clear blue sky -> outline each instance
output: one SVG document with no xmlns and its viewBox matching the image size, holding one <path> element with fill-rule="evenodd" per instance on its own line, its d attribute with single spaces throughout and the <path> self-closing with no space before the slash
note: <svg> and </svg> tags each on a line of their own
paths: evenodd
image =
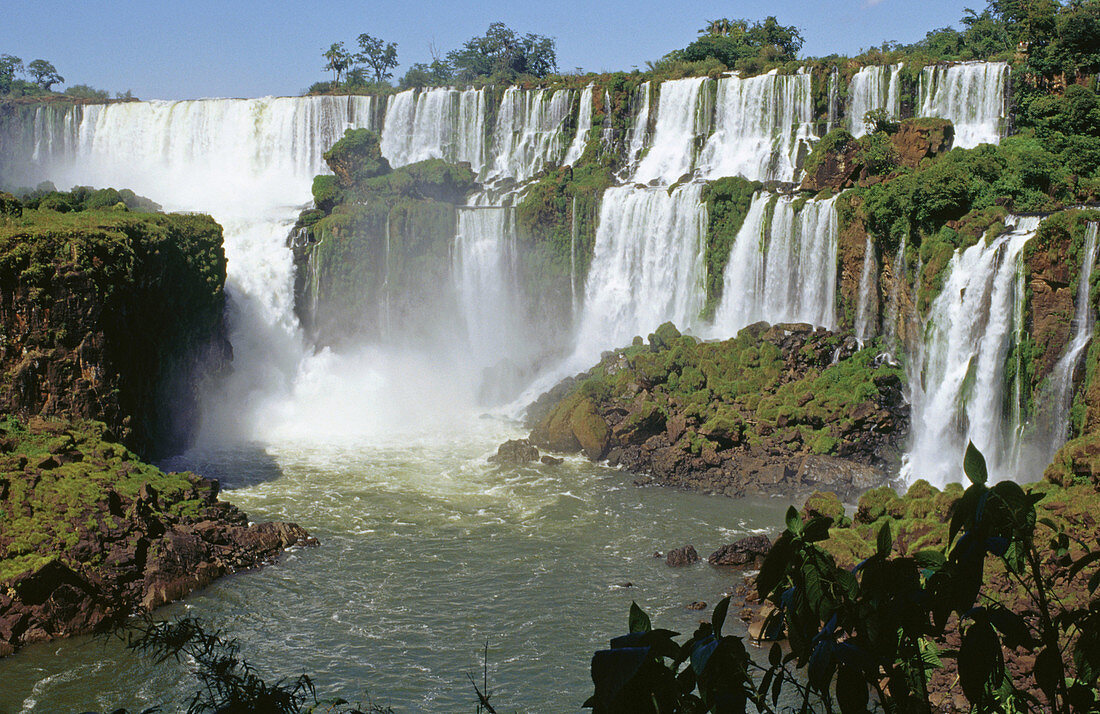
<svg viewBox="0 0 1100 714">
<path fill-rule="evenodd" d="M 87 84 L 114 92 L 129 89 L 142 99 L 295 94 L 325 77 L 321 52 L 336 40 L 352 45 L 363 32 L 398 43 L 401 76 L 410 63 L 429 60 L 432 43 L 444 53 L 473 36 L 483 34 L 491 22 L 502 21 L 520 33 L 532 32 L 556 38 L 560 70 L 628 70 L 689 43 L 707 20 L 721 17 L 761 19 L 770 14 L 801 29 L 806 40 L 803 55 L 852 54 L 886 40 L 913 42 L 933 28 L 957 24 L 965 6 L 983 7 L 981 0 L 826 0 L 812 3 L 787 0 L 704 1 L 691 3 L 647 0 L 609 0 L 524 2 L 449 0 L 283 2 L 279 0 L 201 0 L 191 1 L 5 0 L 0 32 L 0 53 L 10 53 L 29 61 L 40 57 L 52 61 L 69 84 Z"/>
</svg>

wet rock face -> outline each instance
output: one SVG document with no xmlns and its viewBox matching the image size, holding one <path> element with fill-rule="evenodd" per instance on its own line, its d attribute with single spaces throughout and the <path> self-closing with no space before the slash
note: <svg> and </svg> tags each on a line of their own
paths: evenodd
<svg viewBox="0 0 1100 714">
<path fill-rule="evenodd" d="M 196 423 L 197 368 L 214 372 L 229 362 L 231 352 L 223 323 L 225 264 L 221 228 L 208 216 L 117 213 L 111 215 L 75 213 L 59 227 L 32 221 L 0 227 L 0 376 L 7 386 L 0 393 L 0 413 L 94 419 L 105 422 L 121 441 L 148 458 L 185 449 Z"/>
</svg>

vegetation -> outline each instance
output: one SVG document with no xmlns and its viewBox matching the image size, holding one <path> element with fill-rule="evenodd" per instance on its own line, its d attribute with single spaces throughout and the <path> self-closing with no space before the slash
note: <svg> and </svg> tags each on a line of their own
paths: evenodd
<svg viewBox="0 0 1100 714">
<path fill-rule="evenodd" d="M 963 691 L 974 712 L 1091 712 L 1100 698 L 1100 601 L 1094 596 L 1100 584 L 1100 542 L 1075 537 L 1036 505 L 1047 497 L 1042 488 L 1026 491 L 1011 481 L 987 487 L 984 458 L 971 445 L 963 465 L 973 485 L 944 503 L 948 510 L 937 512 L 939 493 L 924 484 L 909 505 L 926 504 L 917 518 L 929 521 L 950 513 L 946 536 L 937 546 L 909 541 L 906 552 L 894 553 L 896 536 L 889 512 L 907 513 L 905 501 L 881 510 L 861 500 L 860 517 L 869 526 L 885 518 L 863 560 L 843 568 L 829 551 L 834 517 L 816 514 L 804 519 L 793 507 L 787 512 L 786 529 L 773 545 L 757 577 L 757 591 L 773 608 L 763 630 L 771 637 L 787 632 L 789 652 L 774 643 L 765 666 L 752 660 L 739 637 L 722 633 L 730 601 L 726 597 L 687 642 L 677 643 L 675 631 L 654 629 L 642 609 L 632 605 L 628 633 L 592 657 L 593 696 L 585 703 L 597 712 L 743 712 L 750 704 L 763 713 L 790 709 L 780 697 L 794 688 L 798 711 L 866 712 L 873 698 L 887 713 L 932 712 L 934 703 L 929 678 L 948 661 L 953 664 Z M 988 585 L 989 569 L 998 566 L 1026 601 L 1010 607 Z M 1022 651 L 1026 679 L 1012 677 L 1004 659 L 1011 650 Z"/>
<path fill-rule="evenodd" d="M 378 321 L 378 304 L 392 305 L 395 322 L 410 310 L 425 315 L 434 303 L 425 297 L 435 294 L 449 286 L 449 259 L 455 236 L 456 208 L 476 185 L 476 177 L 467 164 L 450 164 L 437 158 L 393 169 L 381 154 L 378 135 L 365 129 L 349 130 L 324 156 L 334 174 L 317 176 L 312 184 L 315 208 L 302 213 L 298 223 L 309 232 L 307 244 L 298 248 L 297 260 L 308 262 L 298 271 L 297 300 L 301 318 L 321 341 L 336 340 L 342 335 L 376 334 L 385 327 Z M 401 321 L 416 325 L 416 320 Z"/>
<path fill-rule="evenodd" d="M 167 474 L 140 460 L 138 456 L 117 442 L 117 437 L 100 422 L 31 419 L 25 422 L 9 416 L 0 419 L 0 534 L 0 582 L 8 582 L 20 574 L 41 568 L 50 559 L 68 560 L 85 531 L 112 527 L 123 514 L 113 513 L 109 504 L 120 495 L 135 500 L 143 486 L 152 487 L 159 496 L 157 501 L 166 517 L 196 515 L 207 497 L 196 477 L 190 474 Z M 85 564 L 93 568 L 104 564 L 94 560 Z M 24 476 L 28 469 L 34 478 Z"/>
<path fill-rule="evenodd" d="M 763 63 L 788 62 L 795 59 L 803 44 L 803 38 L 798 27 L 781 25 L 774 16 L 769 16 L 762 22 L 752 22 L 742 19 L 721 19 L 708 22 L 707 26 L 699 31 L 700 37 L 683 49 L 671 52 L 649 67 L 653 70 L 659 71 L 678 63 L 700 63 L 713 59 L 730 69 L 757 71 Z"/>
<path fill-rule="evenodd" d="M 702 197 L 707 206 L 708 214 L 708 224 L 705 256 L 706 272 L 706 303 L 702 314 L 705 319 L 711 319 L 721 299 L 724 282 L 724 271 L 737 235 L 742 226 L 755 192 L 760 189 L 761 185 L 738 177 L 729 177 L 710 182 L 705 189 Z"/>
<path fill-rule="evenodd" d="M 185 405 L 195 397 L 183 387 L 193 351 L 207 349 L 222 324 L 226 267 L 221 228 L 210 216 L 132 212 L 126 202 L 142 210 L 156 206 L 126 190 L 78 188 L 64 194 L 44 185 L 0 218 L 0 284 L 20 311 L 43 309 L 48 319 L 23 320 L 6 329 L 5 343 L 10 347 L 0 353 L 0 381 L 5 409 L 38 414 L 47 395 L 54 410 L 81 403 L 78 414 L 104 419 L 128 445 L 147 454 L 175 447 L 186 437 L 187 425 L 163 406 L 162 401 Z M 100 346 L 92 352 L 77 352 L 90 332 Z"/>
<path fill-rule="evenodd" d="M 570 396 L 558 403 L 542 422 L 552 435 L 560 421 L 574 419 L 573 412 L 590 400 L 609 403 L 636 414 L 659 415 L 661 422 L 681 413 L 688 421 L 679 441 L 684 450 L 696 454 L 709 449 L 719 451 L 736 446 L 758 447 L 766 443 L 782 444 L 794 451 L 823 454 L 848 453 L 862 436 L 859 427 L 877 411 L 865 403 L 879 401 L 884 388 L 903 379 L 901 368 L 875 362 L 878 346 L 872 345 L 834 363 L 832 358 L 844 339 L 839 335 L 810 335 L 796 356 L 784 353 L 782 328 L 767 333 L 767 326 L 752 326 L 741 331 L 736 338 L 720 342 L 700 342 L 666 323 L 650 336 L 648 346 L 639 337 L 631 347 L 616 351 L 579 381 Z"/>
<path fill-rule="evenodd" d="M 65 82 L 53 64 L 46 60 L 36 59 L 25 64 L 21 58 L 10 54 L 0 54 L 0 101 L 27 97 L 39 101 L 45 99 L 57 99 L 102 102 L 109 101 L 109 93 L 83 84 L 73 85 L 60 94 L 53 90 L 53 86 Z M 116 99 L 133 100 L 132 94 L 128 91 L 116 95 Z"/>
</svg>

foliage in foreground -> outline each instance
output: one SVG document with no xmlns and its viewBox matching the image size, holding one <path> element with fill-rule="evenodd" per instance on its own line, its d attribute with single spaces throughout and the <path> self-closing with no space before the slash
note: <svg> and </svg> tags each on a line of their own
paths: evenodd
<svg viewBox="0 0 1100 714">
<path fill-rule="evenodd" d="M 189 661 L 200 686 L 187 705 L 188 714 L 213 713 L 221 714 L 392 714 L 392 709 L 371 703 L 351 703 L 342 699 L 318 700 L 312 680 L 304 674 L 293 680 L 281 679 L 272 683 L 265 681 L 240 655 L 238 642 L 219 631 L 207 631 L 198 619 L 187 617 L 169 622 L 145 622 L 137 625 L 123 637 L 129 649 L 152 658 L 159 665 L 169 661 Z M 147 714 L 163 711 L 159 706 L 141 712 Z M 128 714 L 126 709 L 118 709 L 111 714 Z"/>
<path fill-rule="evenodd" d="M 817 544 L 829 538 L 830 517 L 820 516 L 804 521 L 793 507 L 787 512 L 787 528 L 773 546 L 757 578 L 758 593 L 775 607 L 765 624 L 765 634 L 774 637 L 787 630 L 789 653 L 774 643 L 765 666 L 752 660 L 740 637 L 721 634 L 730 598 L 717 605 L 712 618 L 682 644 L 674 640 L 678 633 L 653 628 L 644 612 L 632 605 L 629 634 L 612 640 L 610 649 L 597 652 L 591 661 L 595 693 L 585 704 L 600 713 L 745 712 L 751 704 L 760 713 L 790 708 L 791 689 L 796 691 L 799 711 L 867 712 L 873 701 L 888 713 L 931 712 L 929 672 L 954 658 L 963 692 L 975 712 L 1095 712 L 1100 704 L 1100 599 L 1094 597 L 1100 582 L 1100 543 L 1075 543 L 1049 519 L 1037 518 L 1035 503 L 1042 497 L 1006 480 L 988 488 L 984 458 L 971 444 L 963 467 L 972 484 L 953 506 L 948 547 L 892 557 L 893 539 L 888 523 L 878 534 L 876 552 L 849 572 Z M 983 586 L 987 555 L 996 558 L 1027 594 L 1028 606 L 1021 612 L 1010 610 L 988 594 Z M 1007 673 L 1003 649 L 1016 648 L 1033 656 L 1034 694 Z M 1035 539 L 1046 538 L 1066 576 L 1058 588 Z M 1093 571 L 1086 584 L 1092 601 L 1075 607 L 1067 592 L 1091 565 Z M 957 651 L 939 648 L 951 634 L 962 636 Z M 1071 545 L 1086 551 L 1079 559 L 1070 557 Z"/>
</svg>

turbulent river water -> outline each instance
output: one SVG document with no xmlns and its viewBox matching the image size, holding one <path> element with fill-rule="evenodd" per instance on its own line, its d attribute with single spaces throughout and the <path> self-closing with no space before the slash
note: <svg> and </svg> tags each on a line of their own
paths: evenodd
<svg viewBox="0 0 1100 714">
<path fill-rule="evenodd" d="M 733 500 L 634 485 L 630 476 L 577 458 L 558 466 L 495 467 L 485 459 L 502 440 L 520 434 L 515 424 L 472 414 L 459 427 L 417 434 L 394 432 L 364 444 L 283 441 L 277 445 L 194 454 L 172 463 L 220 476 L 229 498 L 256 519 L 296 520 L 320 539 L 321 548 L 290 551 L 278 565 L 230 577 L 160 612 L 164 618 L 191 613 L 240 640 L 244 657 L 270 679 L 310 673 L 323 696 L 371 699 L 401 711 L 474 711 L 476 701 L 466 673 L 479 676 L 486 641 L 490 682 L 502 711 L 577 711 L 592 689 L 587 669 L 591 653 L 625 630 L 629 603 L 635 599 L 660 625 L 688 633 L 740 576 L 701 564 L 675 570 L 652 554 L 692 542 L 704 557 L 719 544 L 781 524 L 785 500 Z M 109 639 L 79 638 L 30 647 L 0 665 L 0 712 L 67 712 L 165 704 L 174 712 L 197 687 L 184 664 L 156 665 Z M 705 613 L 684 608 L 695 599 L 708 603 Z"/>
</svg>

